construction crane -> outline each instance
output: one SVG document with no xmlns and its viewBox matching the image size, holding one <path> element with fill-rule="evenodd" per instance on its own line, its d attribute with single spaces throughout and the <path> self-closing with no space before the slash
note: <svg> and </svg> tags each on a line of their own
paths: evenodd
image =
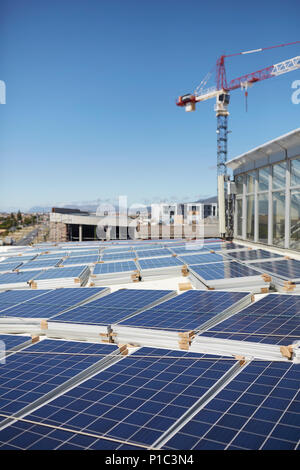
<svg viewBox="0 0 300 470">
<path fill-rule="evenodd" d="M 186 112 L 195 111 L 196 103 L 208 100 L 212 98 L 216 99 L 215 109 L 217 120 L 217 169 L 218 177 L 223 176 L 223 182 L 227 175 L 227 169 L 226 165 L 228 146 L 228 118 L 229 114 L 228 107 L 230 100 L 230 91 L 240 88 L 244 90 L 247 104 L 248 87 L 252 86 L 253 84 L 263 80 L 281 75 L 295 70 L 300 69 L 300 55 L 276 64 L 231 80 L 228 84 L 225 67 L 225 59 L 236 56 L 261 52 L 266 50 L 298 44 L 300 41 L 294 42 L 268 47 L 251 50 L 238 53 L 220 56 L 216 64 L 216 85 L 210 88 L 206 88 L 206 84 L 212 73 L 207 74 L 193 94 L 187 94 L 180 96 L 176 102 L 177 106 L 185 107 Z M 224 233 L 224 227 L 221 232 Z"/>
</svg>

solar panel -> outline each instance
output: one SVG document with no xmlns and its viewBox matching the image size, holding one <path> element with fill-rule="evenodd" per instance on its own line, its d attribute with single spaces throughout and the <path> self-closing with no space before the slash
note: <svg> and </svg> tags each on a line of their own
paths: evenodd
<svg viewBox="0 0 300 470">
<path fill-rule="evenodd" d="M 46 294 L 32 299 L 26 302 L 15 305 L 0 312 L 0 317 L 38 318 L 49 319 L 54 316 L 73 306 L 77 305 L 100 293 L 102 291 L 106 288 L 95 288 L 87 289 L 69 288 L 67 289 L 56 289 Z"/>
<path fill-rule="evenodd" d="M 86 256 L 79 256 L 68 258 L 61 263 L 65 266 L 75 264 L 79 264 L 83 265 L 86 264 L 90 264 L 98 262 L 100 258 L 98 255 L 90 255 Z"/>
<path fill-rule="evenodd" d="M 101 258 L 101 260 L 105 262 L 107 261 L 122 260 L 128 260 L 137 258 L 135 252 L 131 251 L 125 251 L 127 252 L 113 253 L 108 253 L 104 252 Z"/>
<path fill-rule="evenodd" d="M 191 246 L 188 244 L 178 247 L 170 247 L 170 248 L 175 254 L 182 255 L 190 255 L 195 253 L 199 254 L 203 254 L 207 253 L 208 250 L 202 245 L 200 243 L 199 245 L 195 247 Z"/>
<path fill-rule="evenodd" d="M 222 262 L 224 261 L 224 257 L 221 255 L 214 253 L 209 253 L 205 254 L 200 254 L 184 255 L 180 255 L 180 258 L 185 264 L 190 265 L 205 264 L 209 263 Z"/>
<path fill-rule="evenodd" d="M 36 260 L 29 261 L 23 264 L 20 268 L 21 270 L 34 269 L 42 268 L 47 267 L 53 267 L 57 265 L 61 260 L 61 258 L 45 259 L 45 260 L 37 258 Z"/>
<path fill-rule="evenodd" d="M 106 263 L 96 264 L 93 273 L 94 275 L 103 274 L 122 272 L 126 272 L 133 271 L 137 270 L 137 267 L 134 261 L 121 261 L 119 262 L 110 262 Z"/>
<path fill-rule="evenodd" d="M 163 447 L 167 449 L 216 450 L 234 449 L 247 450 L 289 450 L 298 448 L 300 436 L 300 395 L 299 391 L 300 379 L 299 365 L 281 362 L 252 362 L 246 367 L 220 392 L 205 406 L 176 434 Z"/>
<path fill-rule="evenodd" d="M 277 260 L 265 262 L 257 262 L 253 263 L 253 266 L 262 271 L 266 272 L 279 278 L 293 281 L 300 282 L 300 260 L 288 259 L 282 260 Z"/>
<path fill-rule="evenodd" d="M 43 271 L 40 270 L 35 270 L 31 271 L 17 272 L 10 273 L 0 274 L 0 285 L 4 284 L 25 283 L 35 278 L 41 272 Z"/>
<path fill-rule="evenodd" d="M 292 341 L 300 339 L 300 296 L 283 294 L 271 294 L 259 300 L 207 331 L 204 335 L 227 339 L 247 341 L 272 344 L 291 344 Z"/>
<path fill-rule="evenodd" d="M 18 303 L 27 301 L 33 299 L 42 295 L 50 291 L 48 290 L 12 290 L 8 291 L 2 292 L 0 294 L 0 311 L 4 309 L 5 308 L 18 304 Z"/>
<path fill-rule="evenodd" d="M 120 442 L 110 440 L 106 440 L 72 432 L 59 430 L 40 425 L 33 425 L 23 421 L 19 421 L 0 431 L 0 449 L 4 450 L 57 450 L 61 449 L 68 450 L 84 450 L 88 449 L 93 450 L 140 450 L 141 448 L 136 446 L 120 444 Z"/>
<path fill-rule="evenodd" d="M 221 359 L 216 357 L 162 349 L 143 348 L 117 363 L 30 414 L 27 418 L 38 423 L 68 428 L 70 430 L 92 433 L 97 436 L 121 441 L 119 445 L 127 443 L 136 446 L 150 446 L 160 437 L 230 369 L 235 361 Z M 5 430 L 0 433 L 0 441 L 11 446 L 24 445 L 14 430 L 11 439 Z M 42 437 L 37 433 L 35 441 L 30 433 L 28 448 L 35 445 Z M 67 441 L 72 435 L 65 435 L 65 442 L 61 442 L 60 449 L 69 448 Z M 93 448 L 91 441 L 87 441 L 89 447 Z M 110 448 L 109 441 L 104 448 Z"/>
<path fill-rule="evenodd" d="M 194 330 L 224 311 L 229 308 L 234 308 L 235 304 L 248 297 L 250 293 L 244 292 L 203 291 L 191 290 L 147 310 L 119 323 L 121 325 L 148 328 L 179 330 Z"/>
<path fill-rule="evenodd" d="M 141 259 L 139 260 L 139 264 L 142 270 L 151 269 L 163 268 L 165 267 L 182 266 L 183 262 L 181 261 L 176 257 L 169 256 L 171 257 L 166 257 L 147 259 Z"/>
<path fill-rule="evenodd" d="M 21 266 L 23 264 L 20 262 L 12 262 L 10 263 L 1 263 L 0 266 L 0 272 L 4 272 L 11 271 Z"/>
<path fill-rule="evenodd" d="M 28 344 L 30 344 L 32 340 L 30 336 L 22 336 L 6 334 L 0 334 L 0 363 L 1 365 L 1 360 L 5 356 L 15 351 L 24 347 Z"/>
<path fill-rule="evenodd" d="M 70 278 L 75 278 L 79 276 L 87 267 L 88 266 L 82 265 L 84 266 L 65 267 L 48 269 L 36 275 L 35 278 L 36 281 L 40 280 L 49 279 Z"/>
<path fill-rule="evenodd" d="M 62 258 L 68 255 L 66 251 L 63 252 L 56 253 L 58 252 L 53 253 L 41 254 L 36 258 L 36 261 L 42 261 L 46 259 L 51 259 Z"/>
<path fill-rule="evenodd" d="M 215 248 L 212 246 L 211 250 L 216 250 L 218 251 L 225 252 L 233 250 L 247 249 L 246 248 L 245 246 L 234 243 L 224 243 L 222 244 L 215 245 L 214 244 Z M 209 247 L 206 248 L 209 249 Z"/>
<path fill-rule="evenodd" d="M 259 276 L 260 272 L 256 271 L 256 270 L 245 265 L 240 264 L 235 261 L 223 261 L 225 262 L 212 263 L 208 265 L 204 264 L 198 265 L 193 265 L 192 270 L 205 280 L 222 279 L 255 276 Z"/>
<path fill-rule="evenodd" d="M 282 256 L 265 250 L 261 250 L 259 249 L 257 250 L 246 250 L 236 252 L 232 252 L 228 255 L 232 258 L 242 261 L 261 260 L 271 258 L 282 258 Z"/>
<path fill-rule="evenodd" d="M 87 250 L 83 250 L 81 251 L 77 250 L 69 252 L 69 258 L 74 258 L 84 256 L 90 256 L 94 255 L 95 256 L 99 255 L 99 249 L 88 250 L 87 248 Z"/>
<path fill-rule="evenodd" d="M 121 289 L 111 294 L 71 310 L 55 317 L 52 321 L 59 322 L 64 322 L 108 325 L 135 313 L 141 309 L 146 307 L 171 295 L 173 291 L 159 290 L 147 290 Z"/>
<path fill-rule="evenodd" d="M 1 374 L 0 377 L 0 414 L 12 415 L 25 407 L 46 396 L 46 394 L 52 391 L 103 358 L 103 354 L 108 354 L 113 351 L 116 347 L 109 345 L 70 341 L 50 340 L 46 339 L 12 355 L 6 358 L 6 365 L 0 365 Z"/>
<path fill-rule="evenodd" d="M 148 249 L 144 250 L 144 249 L 136 251 L 138 258 L 148 258 L 164 256 L 170 256 L 171 254 L 170 250 L 167 248 L 161 248 L 157 249 Z"/>
</svg>

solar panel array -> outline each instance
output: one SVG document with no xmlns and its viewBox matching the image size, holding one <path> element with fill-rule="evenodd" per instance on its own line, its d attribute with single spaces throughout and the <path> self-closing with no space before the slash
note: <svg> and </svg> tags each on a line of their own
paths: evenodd
<svg viewBox="0 0 300 470">
<path fill-rule="evenodd" d="M 154 448 L 179 449 L 298 449 L 300 436 L 299 387 L 300 381 L 299 364 L 284 359 L 280 362 L 252 360 L 244 365 L 233 358 L 180 350 L 177 332 L 206 329 L 202 335 L 212 339 L 240 341 L 240 349 L 245 341 L 265 345 L 288 345 L 300 340 L 300 296 L 271 294 L 241 310 L 250 300 L 249 292 L 191 290 L 172 298 L 173 291 L 141 289 L 121 289 L 107 296 L 105 288 L 84 288 L 0 291 L 0 318 L 3 325 L 13 323 L 13 318 L 47 318 L 56 335 L 59 327 L 74 334 L 76 328 L 85 331 L 96 331 L 97 341 L 102 341 L 97 331 L 103 326 L 105 331 L 117 332 L 111 337 L 116 343 L 123 327 L 123 338 L 131 337 L 132 343 L 150 339 L 152 347 L 142 347 L 126 356 L 119 356 L 101 366 L 109 354 L 118 351 L 117 345 L 46 339 L 32 345 L 30 336 L 0 335 L 0 339 L 11 354 L 7 356 L 5 366 L 0 362 L 0 423 L 17 412 L 19 418 L 0 431 L 0 449 L 82 449 L 133 450 Z M 257 262 L 277 256 L 264 250 L 243 250 L 241 245 L 214 240 L 203 244 L 161 240 L 156 242 L 124 243 L 80 243 L 41 246 L 21 260 L 12 258 L 0 263 L 0 286 L 26 283 L 33 279 L 66 279 L 79 276 L 87 264 L 96 264 L 91 270 L 97 281 L 123 278 L 130 282 L 132 272 L 147 271 L 144 276 L 179 271 L 185 263 L 205 281 L 230 281 L 245 286 L 270 268 L 284 279 L 300 280 L 300 268 L 294 260 Z M 29 266 L 41 266 L 41 270 L 24 271 L 19 273 L 1 273 L 1 266 L 13 266 L 20 261 Z M 55 268 L 52 263 L 63 258 L 64 267 Z M 236 261 L 223 261 L 225 252 L 227 258 Z M 153 338 L 149 332 L 155 330 Z"/>
<path fill-rule="evenodd" d="M 154 269 L 167 267 L 180 266 L 184 264 L 184 263 L 177 258 L 175 257 L 169 256 L 171 257 L 164 257 L 147 259 L 139 259 L 139 263 L 141 270 Z"/>
<path fill-rule="evenodd" d="M 257 301 L 211 329 L 203 334 L 206 336 L 211 336 L 220 338 L 261 343 L 287 345 L 300 338 L 300 296 L 281 294 L 269 294 L 269 295 Z"/>
<path fill-rule="evenodd" d="M 210 263 L 223 262 L 225 258 L 221 255 L 216 253 L 208 253 L 206 254 L 205 254 L 179 255 L 181 260 L 186 264 L 189 265 L 207 264 Z"/>
<path fill-rule="evenodd" d="M 271 261 L 261 262 L 254 262 L 253 267 L 282 279 L 300 282 L 300 261 L 292 259 L 286 259 L 282 260 Z"/>
<path fill-rule="evenodd" d="M 173 437 L 166 443 L 165 448 L 172 449 L 223 450 L 228 449 L 251 450 L 255 449 L 270 450 L 284 450 L 299 449 L 300 429 L 300 394 L 299 389 L 300 373 L 298 365 L 286 363 L 253 362 L 249 365 L 205 406 Z"/>
<path fill-rule="evenodd" d="M 50 318 L 73 306 L 88 300 L 105 291 L 105 288 L 95 288 L 85 289 L 70 288 L 66 289 L 61 289 L 50 291 L 44 291 L 43 295 L 39 290 L 32 292 L 36 292 L 35 296 L 31 295 L 31 299 L 23 293 L 21 297 L 18 292 L 12 291 L 12 293 L 17 293 L 15 300 L 16 304 L 10 307 L 7 303 L 5 309 L 0 310 L 0 317 L 36 318 Z M 18 304 L 17 299 L 20 300 L 23 296 L 23 300 L 28 297 L 27 301 L 24 301 Z M 13 294 L 8 297 L 13 301 Z"/>
<path fill-rule="evenodd" d="M 181 351 L 160 350 L 149 348 L 143 348 L 96 375 L 48 404 L 30 414 L 27 418 L 38 423 L 50 425 L 93 434 L 106 438 L 143 447 L 150 446 L 215 384 L 234 364 L 233 359 L 225 362 L 218 357 L 199 355 Z M 0 434 L 0 442 L 7 439 L 3 430 Z M 8 444 L 13 446 L 15 441 L 8 440 Z M 36 443 L 30 440 L 29 448 Z M 42 439 L 40 435 L 36 435 L 36 440 Z"/>
<path fill-rule="evenodd" d="M 1 370 L 0 381 L 0 415 L 5 414 L 10 416 L 45 396 L 48 393 L 97 362 L 102 358 L 103 351 L 107 353 L 108 345 L 69 341 L 51 340 L 46 339 L 14 354 L 7 357 L 5 365 L 0 365 Z M 0 416 L 0 423 L 4 418 Z"/>
<path fill-rule="evenodd" d="M 250 295 L 246 292 L 201 291 L 191 290 L 151 308 L 128 319 L 122 321 L 118 324 L 122 325 L 146 328 L 178 330 L 193 330 L 200 327 L 204 323 L 231 307 L 232 309 L 235 304 Z"/>
<path fill-rule="evenodd" d="M 141 309 L 146 307 L 171 295 L 173 291 L 163 290 L 156 290 L 144 289 L 146 290 L 121 289 L 111 294 L 71 310 L 55 317 L 52 321 L 59 322 L 82 323 L 88 324 L 109 325 L 133 314 Z"/>
<path fill-rule="evenodd" d="M 226 261 L 222 262 L 208 264 L 194 265 L 191 268 L 205 280 L 224 279 L 229 279 L 242 277 L 257 276 L 261 274 L 258 271 L 245 265 L 240 264 L 234 261 Z"/>
<path fill-rule="evenodd" d="M 109 262 L 100 264 L 96 264 L 94 269 L 93 274 L 97 275 L 100 274 L 106 274 L 122 272 L 133 271 L 137 270 L 137 267 L 134 261 L 122 261 L 118 262 Z"/>
<path fill-rule="evenodd" d="M 282 256 L 278 254 L 277 254 L 264 250 L 256 249 L 258 250 L 244 250 L 233 252 L 228 253 L 228 257 L 241 261 L 247 261 L 258 260 L 256 261 L 262 260 L 266 260 L 269 258 L 278 258 L 278 259 L 282 258 Z"/>
</svg>

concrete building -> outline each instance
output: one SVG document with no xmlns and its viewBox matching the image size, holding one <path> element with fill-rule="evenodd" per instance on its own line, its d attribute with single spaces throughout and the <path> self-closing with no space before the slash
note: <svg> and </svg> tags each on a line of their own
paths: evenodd
<svg viewBox="0 0 300 470">
<path fill-rule="evenodd" d="M 133 215 L 105 213 L 98 215 L 92 214 L 78 210 L 62 208 L 53 208 L 50 214 L 50 225 L 49 240 L 57 242 L 72 241 L 113 240 L 140 239 L 191 238 L 213 237 L 218 236 L 218 225 L 216 217 L 208 217 L 204 218 L 205 210 L 203 204 L 192 203 L 186 206 L 188 211 L 184 213 L 180 204 L 154 204 L 154 209 L 151 218 L 148 214 L 143 216 Z M 215 207 L 211 212 L 217 212 Z"/>
<path fill-rule="evenodd" d="M 233 170 L 236 189 L 234 217 L 234 237 L 246 240 L 288 249 L 300 250 L 300 127 L 289 133 L 275 139 L 237 157 L 228 162 L 227 166 Z"/>
</svg>

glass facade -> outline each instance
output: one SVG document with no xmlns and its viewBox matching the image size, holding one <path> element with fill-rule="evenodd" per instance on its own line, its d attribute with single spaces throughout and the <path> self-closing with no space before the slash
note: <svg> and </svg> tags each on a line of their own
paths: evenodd
<svg viewBox="0 0 300 470">
<path fill-rule="evenodd" d="M 265 167 L 258 170 L 258 191 L 265 191 L 269 189 L 269 174 L 270 172 L 269 167 Z"/>
<path fill-rule="evenodd" d="M 255 209 L 254 202 L 254 195 L 248 195 L 246 201 L 247 199 L 247 209 L 246 228 L 246 238 L 250 240 L 254 240 L 254 220 L 255 214 L 254 207 Z"/>
<path fill-rule="evenodd" d="M 243 200 L 241 199 L 237 199 L 237 236 L 242 237 L 242 212 Z"/>
<path fill-rule="evenodd" d="M 243 188 L 244 176 L 242 175 L 238 176 L 237 176 L 235 180 L 237 194 L 240 195 L 238 194 L 243 194 Z"/>
<path fill-rule="evenodd" d="M 295 249 L 300 251 L 300 189 L 298 190 L 291 190 L 290 215 L 290 248 Z"/>
<path fill-rule="evenodd" d="M 300 158 L 295 159 L 291 160 L 291 186 L 300 186 Z"/>
<path fill-rule="evenodd" d="M 278 189 L 283 188 L 285 187 L 286 177 L 286 162 L 284 162 L 273 165 L 273 169 L 272 186 L 273 189 Z"/>
<path fill-rule="evenodd" d="M 300 251 L 300 156 L 277 163 L 270 164 L 256 170 L 252 170 L 235 176 L 236 186 L 236 203 L 235 236 L 242 239 L 258 242 L 285 248 L 289 248 Z"/>
<path fill-rule="evenodd" d="M 263 193 L 258 195 L 258 241 L 262 243 L 267 243 L 268 241 L 268 203 L 269 199 L 267 193 Z"/>
<path fill-rule="evenodd" d="M 273 193 L 272 201 L 273 207 L 273 244 L 277 246 L 284 247 L 285 233 L 285 191 L 277 191 Z"/>
</svg>

